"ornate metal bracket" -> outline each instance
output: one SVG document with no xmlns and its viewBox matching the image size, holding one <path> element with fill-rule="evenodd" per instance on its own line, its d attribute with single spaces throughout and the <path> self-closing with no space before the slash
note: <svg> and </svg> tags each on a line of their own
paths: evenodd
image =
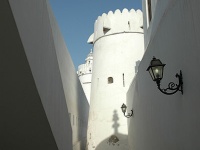
<svg viewBox="0 0 200 150">
<path fill-rule="evenodd" d="M 128 118 L 131 118 L 129 117 L 133 116 L 133 111 L 132 109 L 130 114 L 129 112 L 126 116 L 125 113 L 124 111 L 124 116 Z"/>
<path fill-rule="evenodd" d="M 183 82 L 182 73 L 180 69 L 180 74 L 177 73 L 175 76 L 176 76 L 177 79 L 178 77 L 179 83 L 180 84 L 176 84 L 172 82 L 169 83 L 167 88 L 165 89 L 161 89 L 160 84 L 160 80 L 157 80 L 156 82 L 159 90 L 163 93 L 167 95 L 171 95 L 177 92 L 178 91 L 180 91 L 183 95 Z M 167 92 L 170 91 L 172 92 Z"/>
</svg>

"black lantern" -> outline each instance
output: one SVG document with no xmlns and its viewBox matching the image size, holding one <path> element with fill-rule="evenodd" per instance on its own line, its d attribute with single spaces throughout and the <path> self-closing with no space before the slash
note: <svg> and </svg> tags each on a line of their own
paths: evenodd
<svg viewBox="0 0 200 150">
<path fill-rule="evenodd" d="M 181 91 L 182 95 L 183 93 L 183 86 L 182 88 L 183 84 L 182 77 L 182 73 L 180 70 L 180 74 L 176 74 L 176 76 L 179 80 L 179 84 L 178 85 L 172 82 L 171 81 L 168 85 L 168 88 L 164 89 L 161 89 L 160 86 L 160 81 L 161 81 L 163 77 L 163 73 L 165 64 L 161 64 L 163 63 L 158 59 L 157 60 L 154 56 L 150 63 L 149 67 L 147 68 L 147 72 L 148 70 L 152 78 L 152 80 L 156 82 L 159 90 L 163 93 L 169 95 L 171 95 L 177 92 L 177 91 Z M 170 90 L 172 92 L 166 92 Z"/>
<path fill-rule="evenodd" d="M 165 64 L 161 64 L 163 63 L 158 59 L 157 60 L 154 56 L 152 60 L 150 63 L 150 65 L 147 69 L 147 72 L 148 70 L 154 82 L 155 80 L 156 82 L 162 79 L 163 77 L 163 73 Z"/>
<path fill-rule="evenodd" d="M 127 114 L 129 115 L 125 115 L 127 107 L 124 103 L 123 103 L 121 107 L 123 113 L 125 117 L 130 118 L 133 114 L 133 110 L 130 111 L 132 112 Z"/>
</svg>

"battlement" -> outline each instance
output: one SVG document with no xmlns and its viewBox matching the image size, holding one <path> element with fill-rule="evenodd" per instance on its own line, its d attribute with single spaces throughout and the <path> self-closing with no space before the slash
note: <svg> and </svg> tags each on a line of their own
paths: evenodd
<svg viewBox="0 0 200 150">
<path fill-rule="evenodd" d="M 114 13 L 111 11 L 109 11 L 108 14 L 103 13 L 101 17 L 100 15 L 95 22 L 94 29 L 94 33 L 89 37 L 88 42 L 88 43 L 92 44 L 101 37 L 113 34 L 125 32 L 138 32 L 143 33 L 143 20 L 142 11 L 140 10 L 134 11 L 136 10 L 132 9 L 129 11 L 126 8 L 122 10 L 122 13 L 118 8 Z"/>
</svg>

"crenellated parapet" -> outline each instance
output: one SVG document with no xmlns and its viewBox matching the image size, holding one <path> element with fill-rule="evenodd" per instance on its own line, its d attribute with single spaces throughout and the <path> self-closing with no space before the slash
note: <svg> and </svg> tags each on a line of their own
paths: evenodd
<svg viewBox="0 0 200 150">
<path fill-rule="evenodd" d="M 88 42 L 88 43 L 92 44 L 96 42 L 95 41 L 102 37 L 110 35 L 115 34 L 121 33 L 137 32 L 143 33 L 143 15 L 141 10 L 137 10 L 131 9 L 129 12 L 126 8 L 122 10 L 122 13 L 118 8 L 114 13 L 111 11 L 109 11 L 108 14 L 103 13 L 101 17 L 100 15 L 95 22 L 94 27 L 94 33 L 89 37 Z"/>
</svg>

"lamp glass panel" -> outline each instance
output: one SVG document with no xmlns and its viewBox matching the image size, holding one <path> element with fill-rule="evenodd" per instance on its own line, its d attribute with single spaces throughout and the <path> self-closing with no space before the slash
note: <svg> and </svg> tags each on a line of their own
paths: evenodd
<svg viewBox="0 0 200 150">
<path fill-rule="evenodd" d="M 151 76 L 153 81 L 155 81 L 155 77 L 153 72 L 152 67 L 149 69 L 149 72 Z"/>
<path fill-rule="evenodd" d="M 126 112 L 126 108 L 122 108 L 122 112 L 125 113 Z"/>
<path fill-rule="evenodd" d="M 121 108 L 123 113 L 127 112 L 126 111 L 126 107 L 127 108 L 125 104 L 123 104 Z"/>
<path fill-rule="evenodd" d="M 163 66 L 154 66 L 156 67 L 152 67 L 152 69 L 155 79 L 153 80 L 162 79 L 163 77 Z"/>
</svg>

